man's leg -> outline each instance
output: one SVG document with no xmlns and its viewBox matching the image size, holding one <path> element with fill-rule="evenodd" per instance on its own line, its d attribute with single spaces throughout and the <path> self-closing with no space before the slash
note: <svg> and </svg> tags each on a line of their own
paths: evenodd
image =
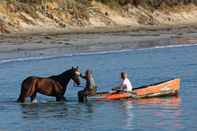
<svg viewBox="0 0 197 131">
<path fill-rule="evenodd" d="M 84 90 L 82 90 L 78 92 L 78 101 L 80 102 L 84 102 Z"/>
</svg>

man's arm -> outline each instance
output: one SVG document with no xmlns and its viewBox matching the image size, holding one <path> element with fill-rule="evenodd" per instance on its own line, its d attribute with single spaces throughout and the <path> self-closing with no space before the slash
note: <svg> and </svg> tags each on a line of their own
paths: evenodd
<svg viewBox="0 0 197 131">
<path fill-rule="evenodd" d="M 120 85 L 113 87 L 112 90 L 121 90 L 123 86 L 121 83 Z"/>
<path fill-rule="evenodd" d="M 121 87 L 122 90 L 126 89 L 128 87 L 124 84 L 122 84 Z"/>
<path fill-rule="evenodd" d="M 112 90 L 116 90 L 120 89 L 120 86 L 115 86 L 117 87 L 113 87 Z"/>
</svg>

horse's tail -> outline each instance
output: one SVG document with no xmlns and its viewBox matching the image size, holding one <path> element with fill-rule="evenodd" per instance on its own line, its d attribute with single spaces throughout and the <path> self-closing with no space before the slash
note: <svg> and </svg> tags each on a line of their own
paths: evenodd
<svg viewBox="0 0 197 131">
<path fill-rule="evenodd" d="M 33 77 L 29 77 L 23 81 L 21 87 L 21 91 L 19 97 L 18 96 L 17 102 L 19 102 L 24 103 L 25 102 L 25 98 L 32 95 L 34 91 L 36 84 L 36 82 L 34 78 Z"/>
<path fill-rule="evenodd" d="M 17 100 L 17 102 L 21 102 L 21 103 L 25 102 L 25 97 L 24 93 L 25 95 L 24 91 L 24 87 L 22 83 L 21 90 L 20 94 Z"/>
</svg>

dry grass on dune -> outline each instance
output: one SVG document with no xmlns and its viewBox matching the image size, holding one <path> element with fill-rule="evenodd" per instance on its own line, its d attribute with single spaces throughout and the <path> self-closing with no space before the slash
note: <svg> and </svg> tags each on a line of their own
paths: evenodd
<svg viewBox="0 0 197 131">
<path fill-rule="evenodd" d="M 126 26 L 131 25 L 135 26 L 138 25 L 173 24 L 184 22 L 196 21 L 195 17 L 197 4 L 197 0 L 0 0 L 0 33 L 7 33 L 15 31 L 17 32 L 22 31 L 28 31 L 52 29 L 63 28 L 78 27 L 76 28 L 91 27 L 104 27 L 117 25 L 122 26 Z M 192 12 L 188 15 L 183 12 Z"/>
</svg>

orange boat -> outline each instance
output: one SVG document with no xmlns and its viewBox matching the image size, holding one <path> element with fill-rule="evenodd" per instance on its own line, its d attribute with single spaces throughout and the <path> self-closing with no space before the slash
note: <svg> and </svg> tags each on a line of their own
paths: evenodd
<svg viewBox="0 0 197 131">
<path fill-rule="evenodd" d="M 162 82 L 150 85 L 142 86 L 143 87 L 134 88 L 132 93 L 118 91 L 112 92 L 101 92 L 96 94 L 98 95 L 93 96 L 89 96 L 90 98 L 92 97 L 98 99 L 98 98 L 102 99 L 111 100 L 115 100 L 131 98 L 137 99 L 144 98 L 156 97 L 172 95 L 177 95 L 179 91 L 180 87 L 180 79 L 170 79 L 172 80 L 162 81 Z"/>
</svg>

